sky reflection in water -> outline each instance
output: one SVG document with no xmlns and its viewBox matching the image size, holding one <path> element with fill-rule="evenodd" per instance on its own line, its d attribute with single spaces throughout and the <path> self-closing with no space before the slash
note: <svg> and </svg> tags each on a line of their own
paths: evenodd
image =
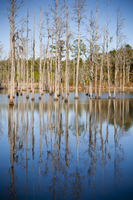
<svg viewBox="0 0 133 200">
<path fill-rule="evenodd" d="M 45 93 L 42 100 L 38 100 L 38 94 L 35 94 L 35 101 L 27 100 L 25 94 L 21 97 L 16 98 L 14 107 L 8 107 L 8 100 L 6 94 L 0 94 L 1 103 L 0 104 L 0 199 L 18 199 L 83 199 L 133 199 L 133 172 L 132 174 L 133 165 L 133 99 L 125 99 L 127 98 L 112 100 L 105 99 L 97 100 L 91 100 L 82 93 L 79 94 L 79 100 L 74 100 L 74 94 L 70 92 L 68 105 L 60 98 L 59 102 L 54 102 L 52 97 Z M 133 95 L 129 94 L 128 98 Z"/>
</svg>

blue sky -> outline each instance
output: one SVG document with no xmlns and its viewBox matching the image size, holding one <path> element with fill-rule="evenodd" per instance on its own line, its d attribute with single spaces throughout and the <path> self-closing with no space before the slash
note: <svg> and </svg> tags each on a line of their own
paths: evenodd
<svg viewBox="0 0 133 200">
<path fill-rule="evenodd" d="M 109 46 L 110 50 L 114 49 L 116 46 L 116 27 L 117 7 L 121 5 L 121 11 L 124 19 L 124 26 L 122 31 L 126 38 L 123 42 L 130 44 L 133 48 L 133 10 L 132 12 L 133 6 L 133 0 L 110 0 L 109 9 L 109 17 L 111 21 L 110 22 L 109 26 L 110 36 L 114 38 L 112 42 Z M 1 8 L 5 8 L 9 5 L 8 4 L 5 0 L 0 0 L 0 23 L 1 27 L 0 34 L 0 40 L 4 46 L 4 51 L 3 58 L 7 57 L 8 56 L 9 48 L 9 24 L 8 20 L 3 14 L 7 14 L 7 11 Z M 46 1 L 48 0 L 37 0 L 36 7 L 36 58 L 39 57 L 39 27 L 40 11 L 40 7 L 43 2 L 43 9 L 44 11 L 48 11 L 49 6 L 47 5 L 52 4 L 52 0 Z M 102 32 L 104 25 L 104 15 L 105 1 L 103 0 L 98 0 L 98 23 L 100 28 L 100 32 L 101 38 L 98 43 L 101 44 L 102 42 Z M 29 29 L 33 30 L 34 8 L 34 0 L 28 0 L 29 2 Z M 86 2 L 87 6 L 85 8 L 85 14 L 88 19 L 90 16 L 90 10 L 92 9 L 95 17 L 95 13 L 96 1 L 94 0 L 87 0 Z M 73 34 L 73 38 L 77 39 L 77 24 L 71 20 L 70 24 L 70 28 Z M 26 17 L 26 10 L 27 0 L 25 0 L 24 6 L 19 10 L 18 15 L 19 15 L 18 19 L 24 17 Z M 84 23 L 81 27 L 81 36 L 85 36 L 87 32 L 86 27 L 88 23 L 87 19 L 83 19 Z M 43 43 L 47 44 L 46 43 L 47 38 L 45 36 L 43 39 Z M 69 5 L 73 3 L 73 1 L 68 0 Z M 83 39 L 86 45 L 89 46 L 85 40 L 86 39 Z M 31 33 L 33 31 L 30 31 L 29 36 L 30 39 Z M 70 43 L 72 43 L 72 39 L 71 38 Z M 45 21 L 46 23 L 46 19 L 44 19 Z M 45 30 L 45 34 L 46 36 L 46 32 Z"/>
</svg>

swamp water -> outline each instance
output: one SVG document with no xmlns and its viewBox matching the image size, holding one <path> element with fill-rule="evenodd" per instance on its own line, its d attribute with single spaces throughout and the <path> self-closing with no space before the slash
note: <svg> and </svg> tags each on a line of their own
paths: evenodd
<svg viewBox="0 0 133 200">
<path fill-rule="evenodd" d="M 133 94 L 118 94 L 116 99 L 107 100 L 107 94 L 103 94 L 103 98 L 99 100 L 94 99 L 90 100 L 84 93 L 79 93 L 79 99 L 74 101 L 74 94 L 70 92 L 68 104 L 60 97 L 58 102 L 53 102 L 53 97 L 48 94 L 43 95 L 42 100 L 38 100 L 39 94 L 36 93 L 34 102 L 30 99 L 26 101 L 26 95 L 20 96 L 15 98 L 15 103 L 13 107 L 8 107 L 8 101 L 7 94 L 0 94 L 0 199 L 90 199 L 133 199 Z"/>
</svg>

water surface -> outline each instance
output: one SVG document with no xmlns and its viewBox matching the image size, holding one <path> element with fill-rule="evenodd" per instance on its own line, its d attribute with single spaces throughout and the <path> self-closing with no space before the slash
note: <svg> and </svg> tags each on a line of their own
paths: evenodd
<svg viewBox="0 0 133 200">
<path fill-rule="evenodd" d="M 48 94 L 44 94 L 42 100 L 38 100 L 39 94 L 35 93 L 35 101 L 31 101 L 31 95 L 28 101 L 25 94 L 15 98 L 15 103 L 13 107 L 8 107 L 8 101 L 7 94 L 0 94 L 0 199 L 133 199 L 133 109 L 133 93 L 121 94 L 117 94 L 117 100 L 107 100 L 108 95 L 105 93 L 100 100 L 90 99 L 83 93 L 79 93 L 79 99 L 74 101 L 74 94 L 70 92 L 68 104 L 60 98 L 58 102 L 53 102 L 53 97 Z"/>
</svg>

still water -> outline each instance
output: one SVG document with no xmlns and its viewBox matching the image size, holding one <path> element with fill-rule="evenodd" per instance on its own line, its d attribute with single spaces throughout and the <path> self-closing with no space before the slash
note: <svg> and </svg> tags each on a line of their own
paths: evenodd
<svg viewBox="0 0 133 200">
<path fill-rule="evenodd" d="M 124 94 L 122 97 L 119 93 L 116 100 L 107 100 L 107 94 L 104 94 L 102 99 L 98 100 L 93 99 L 91 100 L 83 93 L 79 93 L 79 99 L 74 101 L 74 94 L 70 92 L 68 104 L 60 98 L 58 102 L 53 102 L 53 97 L 48 94 L 44 94 L 42 100 L 38 100 L 39 94 L 35 93 L 35 102 L 26 99 L 26 95 L 20 96 L 15 98 L 15 103 L 14 107 L 8 107 L 8 101 L 7 94 L 0 94 L 0 199 L 90 199 L 133 199 L 133 94 Z"/>
</svg>

